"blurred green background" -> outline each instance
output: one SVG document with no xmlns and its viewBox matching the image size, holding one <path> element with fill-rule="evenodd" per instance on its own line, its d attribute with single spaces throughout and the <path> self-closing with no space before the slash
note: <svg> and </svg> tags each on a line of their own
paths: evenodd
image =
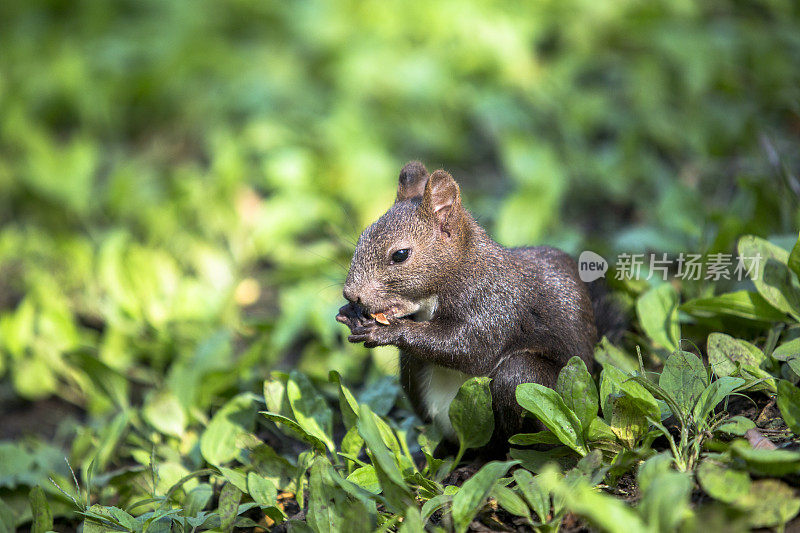
<svg viewBox="0 0 800 533">
<path fill-rule="evenodd" d="M 410 158 L 450 170 L 461 184 L 466 204 L 499 241 L 507 245 L 551 243 L 575 253 L 587 247 L 605 254 L 645 251 L 731 251 L 743 232 L 769 237 L 794 233 L 799 225 L 797 170 L 800 166 L 800 9 L 795 1 L 661 0 L 499 2 L 182 0 L 68 1 L 5 0 L 0 5 L 0 402 L 0 439 L 53 430 L 36 415 L 34 400 L 57 399 L 55 413 L 75 413 L 87 426 L 59 433 L 80 457 L 98 442 L 93 426 L 131 405 L 175 410 L 179 434 L 239 390 L 257 390 L 270 370 L 299 368 L 314 379 L 336 369 L 355 382 L 395 371 L 394 349 L 370 351 L 342 343 L 342 327 L 333 320 L 355 238 L 392 203 L 399 169 Z"/>
</svg>

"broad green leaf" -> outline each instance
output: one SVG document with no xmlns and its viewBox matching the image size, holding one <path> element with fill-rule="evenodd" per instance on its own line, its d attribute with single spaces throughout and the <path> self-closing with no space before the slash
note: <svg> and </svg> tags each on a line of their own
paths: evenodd
<svg viewBox="0 0 800 533">
<path fill-rule="evenodd" d="M 692 415 L 695 422 L 699 427 L 702 427 L 707 416 L 712 412 L 715 407 L 734 391 L 745 384 L 745 379 L 727 376 L 724 376 L 717 379 L 704 389 L 693 410 Z"/>
<path fill-rule="evenodd" d="M 656 531 L 677 531 L 680 524 L 690 515 L 689 498 L 694 484 L 690 474 L 668 471 L 656 475 L 649 484 L 648 490 L 644 491 L 639 506 L 640 515 L 644 517 L 649 527 Z"/>
<path fill-rule="evenodd" d="M 584 431 L 586 442 L 615 441 L 616 437 L 610 426 L 601 418 L 598 417 L 593 419 L 589 427 Z"/>
<path fill-rule="evenodd" d="M 706 370 L 700 358 L 689 352 L 678 350 L 670 355 L 665 364 L 659 379 L 659 386 L 672 397 L 680 410 L 685 416 L 691 413 L 697 401 L 709 383 Z"/>
<path fill-rule="evenodd" d="M 190 490 L 184 500 L 183 505 L 185 512 L 185 516 L 194 516 L 199 514 L 207 506 L 213 495 L 213 487 L 207 483 L 202 483 Z"/>
<path fill-rule="evenodd" d="M 793 488 L 777 479 L 766 479 L 753 482 L 749 491 L 738 499 L 733 505 L 745 511 L 750 527 L 757 528 L 773 527 L 786 523 L 797 515 L 800 510 L 800 501 L 797 497 L 796 492 Z"/>
<path fill-rule="evenodd" d="M 264 381 L 263 388 L 264 397 L 267 408 L 269 411 L 288 418 L 291 414 L 290 409 L 286 400 L 286 382 L 289 378 L 283 374 L 272 372 L 272 378 Z M 284 375 L 286 379 L 279 379 Z"/>
<path fill-rule="evenodd" d="M 427 522 L 430 517 L 437 511 L 441 509 L 452 501 L 452 496 L 448 494 L 440 494 L 442 495 L 435 496 L 423 504 L 421 511 L 422 518 L 424 522 Z"/>
<path fill-rule="evenodd" d="M 719 376 L 730 376 L 736 372 L 738 363 L 752 367 L 758 368 L 766 359 L 762 351 L 755 346 L 745 341 L 735 338 L 723 333 L 711 333 L 707 340 L 707 352 L 712 370 Z"/>
<path fill-rule="evenodd" d="M 773 358 L 780 361 L 789 361 L 793 359 L 800 358 L 800 337 L 798 337 L 782 344 L 775 349 L 772 353 Z"/>
<path fill-rule="evenodd" d="M 646 460 L 639 464 L 637 472 L 637 481 L 640 492 L 644 492 L 648 491 L 652 483 L 659 475 L 672 469 L 673 459 L 670 452 L 662 452 Z"/>
<path fill-rule="evenodd" d="M 220 516 L 220 529 L 224 532 L 229 532 L 233 530 L 234 523 L 238 514 L 239 503 L 242 495 L 240 490 L 230 483 L 225 483 L 222 488 L 219 499 L 218 512 Z"/>
<path fill-rule="evenodd" d="M 777 310 L 758 293 L 743 290 L 706 298 L 699 298 L 688 301 L 679 306 L 679 310 L 700 318 L 713 317 L 720 315 L 724 315 L 766 322 L 774 322 L 784 320 L 786 314 Z"/>
<path fill-rule="evenodd" d="M 619 440 L 622 443 L 629 449 L 633 449 L 637 443 L 645 434 L 649 428 L 648 416 L 652 414 L 652 406 L 648 403 L 639 398 L 627 395 L 623 393 L 618 395 L 613 398 L 613 403 L 611 420 L 610 425 L 611 430 Z"/>
<path fill-rule="evenodd" d="M 256 503 L 262 507 L 269 507 L 277 505 L 277 490 L 274 484 L 269 480 L 254 471 L 247 474 L 247 491 Z"/>
<path fill-rule="evenodd" d="M 488 443 L 494 430 L 494 415 L 492 409 L 492 398 L 490 390 L 490 377 L 474 377 L 463 383 L 449 407 L 449 415 L 451 423 L 459 439 L 459 450 L 453 464 L 458 464 L 464 453 L 467 449 L 480 447 Z"/>
<path fill-rule="evenodd" d="M 351 482 L 374 494 L 379 494 L 381 491 L 381 486 L 375 469 L 371 464 L 366 466 L 360 467 L 353 471 L 346 479 Z"/>
<path fill-rule="evenodd" d="M 255 404 L 252 394 L 244 393 L 236 396 L 230 400 L 221 408 L 214 415 L 200 438 L 200 449 L 205 460 L 214 465 L 219 465 L 234 459 L 240 453 L 236 441 L 239 434 L 251 432 L 254 428 Z"/>
<path fill-rule="evenodd" d="M 735 416 L 724 422 L 724 423 L 717 427 L 717 431 L 720 431 L 740 436 L 744 436 L 747 430 L 755 428 L 755 423 L 751 420 L 743 416 Z"/>
<path fill-rule="evenodd" d="M 787 261 L 787 265 L 799 280 L 800 278 L 800 237 L 794 245 L 790 253 Z"/>
<path fill-rule="evenodd" d="M 585 482 L 569 483 L 552 472 L 545 472 L 539 476 L 543 486 L 555 493 L 554 498 L 558 497 L 563 500 L 565 508 L 569 511 L 586 518 L 591 523 L 606 531 L 623 531 L 627 533 L 643 533 L 649 530 L 635 510 L 621 500 L 597 490 Z"/>
<path fill-rule="evenodd" d="M 170 390 L 164 390 L 153 394 L 148 397 L 142 410 L 142 415 L 146 422 L 162 433 L 180 438 L 183 436 L 187 423 L 187 418 L 183 408 L 178 399 Z"/>
<path fill-rule="evenodd" d="M 53 516 L 48 503 L 43 489 L 38 485 L 29 491 L 29 499 L 32 515 L 31 533 L 45 533 L 53 529 Z"/>
<path fill-rule="evenodd" d="M 227 482 L 231 484 L 242 492 L 246 494 L 248 490 L 246 473 L 241 470 L 223 467 L 218 467 L 220 472 Z"/>
<path fill-rule="evenodd" d="M 456 532 L 461 533 L 465 532 L 473 518 L 479 510 L 499 479 L 513 466 L 519 461 L 509 461 L 505 462 L 493 461 L 485 465 L 461 486 L 457 494 L 453 497 L 452 508 L 453 524 Z"/>
<path fill-rule="evenodd" d="M 699 464 L 696 474 L 698 481 L 705 492 L 717 500 L 727 503 L 732 503 L 741 497 L 749 493 L 751 486 L 750 476 L 745 471 L 737 470 L 710 460 L 705 460 Z"/>
<path fill-rule="evenodd" d="M 322 453 L 325 453 L 327 449 L 327 444 L 315 436 L 310 434 L 296 422 L 290 419 L 274 413 L 264 412 L 259 412 L 260 414 L 284 428 L 293 436 L 312 445 L 313 448 Z"/>
<path fill-rule="evenodd" d="M 800 435 L 800 389 L 788 381 L 784 380 L 778 380 L 777 389 L 777 404 L 785 422 L 795 435 Z"/>
<path fill-rule="evenodd" d="M 800 473 L 800 452 L 792 450 L 780 449 L 775 450 L 757 449 L 752 448 L 748 442 L 743 440 L 737 440 L 732 442 L 729 449 L 734 456 L 742 459 L 746 463 L 748 468 L 752 473 L 770 476 L 780 476 L 792 473 Z"/>
<path fill-rule="evenodd" d="M 573 411 L 566 406 L 560 395 L 552 389 L 536 383 L 524 383 L 519 385 L 516 390 L 517 401 L 523 408 L 532 413 L 551 431 L 558 437 L 561 442 L 574 450 L 581 455 L 588 453 L 583 436 L 583 429 L 579 420 Z"/>
<path fill-rule="evenodd" d="M 566 406 L 573 411 L 579 420 L 582 428 L 588 428 L 592 420 L 598 416 L 599 406 L 598 392 L 597 387 L 583 360 L 575 355 L 568 362 L 559 373 L 555 389 L 561 396 Z"/>
<path fill-rule="evenodd" d="M 606 421 L 612 420 L 613 412 L 613 399 L 615 395 L 624 394 L 640 400 L 647 405 L 647 412 L 649 416 L 655 419 L 660 419 L 660 409 L 656 400 L 648 389 L 631 377 L 615 367 L 606 366 L 601 373 L 600 397 L 603 414 Z"/>
<path fill-rule="evenodd" d="M 524 468 L 532 472 L 537 473 L 541 471 L 553 462 L 562 466 L 571 466 L 575 464 L 574 450 L 566 446 L 560 446 L 544 451 L 540 451 L 529 449 L 510 448 L 509 454 L 514 460 L 519 460 Z"/>
<path fill-rule="evenodd" d="M 536 433 L 518 434 L 514 435 L 509 438 L 509 443 L 515 445 L 526 446 L 536 444 L 546 444 L 555 445 L 562 444 L 557 435 L 550 431 L 545 430 Z"/>
<path fill-rule="evenodd" d="M 711 333 L 707 341 L 707 351 L 712 371 L 719 376 L 739 375 L 746 380 L 748 389 L 753 390 L 767 390 L 775 392 L 775 381 L 771 375 L 760 367 L 766 360 L 764 353 L 757 347 L 747 342 L 722 333 Z"/>
<path fill-rule="evenodd" d="M 497 502 L 499 506 L 512 515 L 528 518 L 529 521 L 531 518 L 530 512 L 526 503 L 516 492 L 503 485 L 496 484 L 490 493 L 490 497 L 494 498 Z"/>
<path fill-rule="evenodd" d="M 747 270 L 753 273 L 750 277 L 762 297 L 781 312 L 792 315 L 796 320 L 800 320 L 800 288 L 797 278 L 787 265 L 790 254 L 783 249 L 767 241 L 757 237 L 748 235 L 740 238 L 738 245 L 739 256 Z"/>
<path fill-rule="evenodd" d="M 324 442 L 330 452 L 335 452 L 335 446 L 332 440 L 332 412 L 325 400 L 316 390 L 305 375 L 297 371 L 292 371 L 286 385 L 286 394 L 296 421 L 306 432 Z"/>
<path fill-rule="evenodd" d="M 594 359 L 604 367 L 610 365 L 615 367 L 626 373 L 631 373 L 635 372 L 639 369 L 637 359 L 611 343 L 605 336 L 595 347 L 594 352 Z"/>
<path fill-rule="evenodd" d="M 407 508 L 404 514 L 404 519 L 402 524 L 398 530 L 398 533 L 425 533 L 424 522 L 420 512 L 420 509 L 413 505 Z"/>
<path fill-rule="evenodd" d="M 637 300 L 636 305 L 637 314 L 641 327 L 656 345 L 671 353 L 679 348 L 680 330 L 677 311 L 679 299 L 677 292 L 671 285 L 665 283 L 657 286 L 644 294 Z"/>
<path fill-rule="evenodd" d="M 373 464 L 385 496 L 389 502 L 400 509 L 404 509 L 413 502 L 413 498 L 405 482 L 403 475 L 398 467 L 396 455 L 392 453 L 385 443 L 377 423 L 377 417 L 366 404 L 360 404 L 359 409 L 359 415 L 357 427 L 369 450 L 373 459 Z"/>
<path fill-rule="evenodd" d="M 550 492 L 543 487 L 531 473 L 523 468 L 518 468 L 512 473 L 519 489 L 530 506 L 538 516 L 539 522 L 546 523 L 551 509 Z"/>
<path fill-rule="evenodd" d="M 339 373 L 332 370 L 329 374 L 329 380 L 338 384 L 339 392 L 339 403 L 343 421 L 348 430 L 352 429 L 355 425 L 358 417 L 358 403 L 352 393 L 342 382 Z"/>
</svg>

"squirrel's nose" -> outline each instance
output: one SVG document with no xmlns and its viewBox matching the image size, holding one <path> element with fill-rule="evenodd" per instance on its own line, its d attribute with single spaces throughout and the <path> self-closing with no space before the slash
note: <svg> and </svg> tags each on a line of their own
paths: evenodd
<svg viewBox="0 0 800 533">
<path fill-rule="evenodd" d="M 343 289 L 343 295 L 345 299 L 353 303 L 359 302 L 360 300 L 353 286 L 351 285 L 345 285 Z"/>
</svg>

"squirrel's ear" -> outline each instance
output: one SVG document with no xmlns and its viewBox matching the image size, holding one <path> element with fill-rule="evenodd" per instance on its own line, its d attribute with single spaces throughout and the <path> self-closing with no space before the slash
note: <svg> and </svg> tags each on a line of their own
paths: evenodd
<svg viewBox="0 0 800 533">
<path fill-rule="evenodd" d="M 404 166 L 400 173 L 396 201 L 397 202 L 422 196 L 429 176 L 426 168 L 420 161 L 411 161 Z"/>
<path fill-rule="evenodd" d="M 443 232 L 450 234 L 461 204 L 459 186 L 448 172 L 441 170 L 437 170 L 430 177 L 426 185 L 423 196 L 422 207 L 439 225 Z"/>
</svg>

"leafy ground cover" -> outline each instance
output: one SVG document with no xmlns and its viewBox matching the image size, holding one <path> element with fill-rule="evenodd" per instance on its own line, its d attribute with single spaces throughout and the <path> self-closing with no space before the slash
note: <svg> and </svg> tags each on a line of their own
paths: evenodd
<svg viewBox="0 0 800 533">
<path fill-rule="evenodd" d="M 201 530 L 530 530 L 729 530 L 776 527 L 797 519 L 800 346 L 797 232 L 800 20 L 792 2 L 567 2 L 552 3 L 176 1 L 86 2 L 8 0 L 0 3 L 0 432 L 0 531 Z M 462 185 L 466 204 L 504 245 L 549 243 L 576 253 L 590 248 L 609 258 L 621 252 L 727 254 L 766 258 L 756 282 L 703 276 L 662 282 L 645 266 L 640 280 L 609 280 L 633 320 L 621 345 L 599 344 L 600 375 L 590 376 L 577 361 L 566 367 L 555 391 L 527 384 L 518 391 L 518 401 L 550 428 L 546 433 L 516 436 L 508 460 L 481 464 L 430 455 L 440 437 L 414 417 L 397 384 L 395 351 L 347 345 L 333 317 L 341 303 L 340 284 L 358 232 L 392 202 L 398 168 L 412 157 L 450 169 Z M 487 382 L 476 379 L 463 387 L 451 412 L 464 458 L 488 436 Z"/>
</svg>

